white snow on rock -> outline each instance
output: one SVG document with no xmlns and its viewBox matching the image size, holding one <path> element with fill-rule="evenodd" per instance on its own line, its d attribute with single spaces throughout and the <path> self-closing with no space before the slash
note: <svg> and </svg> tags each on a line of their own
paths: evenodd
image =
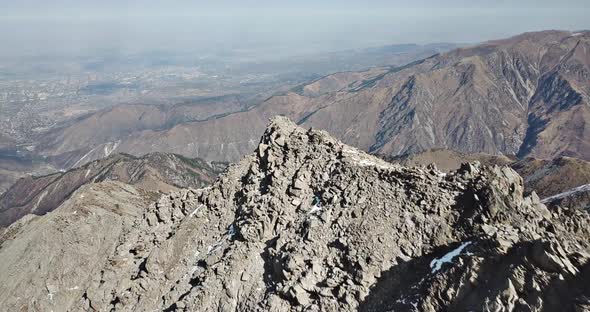
<svg viewBox="0 0 590 312">
<path fill-rule="evenodd" d="M 465 248 L 471 244 L 471 242 L 469 241 L 460 245 L 460 246 L 444 255 L 443 257 L 435 259 L 431 261 L 430 266 L 432 270 L 432 273 L 439 271 L 444 263 L 452 263 L 452 260 L 459 255 L 460 255 L 464 248 Z"/>
<path fill-rule="evenodd" d="M 223 245 L 223 241 L 219 241 L 212 245 L 209 245 L 207 251 L 207 255 L 208 255 L 214 252 Z"/>
<path fill-rule="evenodd" d="M 349 147 L 342 150 L 349 157 L 356 162 L 358 166 L 363 167 L 376 167 L 382 169 L 386 169 L 391 168 L 392 165 L 384 161 L 379 160 L 378 158 L 367 155 L 355 149 Z"/>
<path fill-rule="evenodd" d="M 320 206 L 317 204 L 315 204 L 308 213 L 308 214 L 312 214 L 318 212 L 322 210 L 321 206 Z"/>
<path fill-rule="evenodd" d="M 590 191 L 590 184 L 586 184 L 571 189 L 565 192 L 561 193 L 545 198 L 541 200 L 542 203 L 546 203 L 550 202 L 554 200 L 561 199 L 577 193 L 583 192 Z"/>
<path fill-rule="evenodd" d="M 308 214 L 313 214 L 321 211 L 322 210 L 321 203 L 321 199 L 317 196 L 315 196 L 313 202 L 312 201 L 313 206 L 312 207 L 308 212 Z"/>
<path fill-rule="evenodd" d="M 198 211 L 200 209 L 204 207 L 205 207 L 205 206 L 201 204 L 202 205 L 197 206 L 191 213 L 189 216 L 189 217 L 193 217 Z"/>
</svg>

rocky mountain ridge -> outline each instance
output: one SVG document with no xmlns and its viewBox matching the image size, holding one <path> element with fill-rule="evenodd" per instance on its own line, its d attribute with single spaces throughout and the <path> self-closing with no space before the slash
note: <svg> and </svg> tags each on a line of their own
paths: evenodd
<svg viewBox="0 0 590 312">
<path fill-rule="evenodd" d="M 408 154 L 395 157 L 383 157 L 388 161 L 401 164 L 405 166 L 426 166 L 433 163 L 442 171 L 447 172 L 459 169 L 462 163 L 476 161 L 486 165 L 509 166 L 523 177 L 526 196 L 534 191 L 547 205 L 559 205 L 571 208 L 590 209 L 590 188 L 586 187 L 590 184 L 590 162 L 584 160 L 568 157 L 560 157 L 550 160 L 537 159 L 528 157 L 520 160 L 513 157 L 499 156 L 484 154 L 467 154 L 448 150 L 436 149 L 413 154 Z"/>
<path fill-rule="evenodd" d="M 119 181 L 123 183 L 130 184 L 141 190 L 154 193 L 152 198 L 157 198 L 161 192 L 168 192 L 190 187 L 197 188 L 209 185 L 224 168 L 226 164 L 206 162 L 200 159 L 189 159 L 179 155 L 162 153 L 152 153 L 139 157 L 123 154 L 116 154 L 100 160 L 94 161 L 83 166 L 66 171 L 38 177 L 30 176 L 20 179 L 4 193 L 0 195 L 0 227 L 5 227 L 27 214 L 42 215 L 51 211 L 58 207 L 73 193 L 83 185 L 105 181 Z"/>
<path fill-rule="evenodd" d="M 547 209 L 535 194 L 524 198 L 523 179 L 510 168 L 465 164 L 458 170 L 446 174 L 433 167 L 411 168 L 389 163 L 340 142 L 322 131 L 304 129 L 279 116 L 268 126 L 254 153 L 229 167 L 211 187 L 174 193 L 140 211 L 130 226 L 112 233 L 112 238 L 95 241 L 105 251 L 98 257 L 90 253 L 77 253 L 75 266 L 69 258 L 51 256 L 89 245 L 85 240 L 68 239 L 51 241 L 58 246 L 41 257 L 32 256 L 41 247 L 28 238 L 38 232 L 38 222 L 54 227 L 49 220 L 60 220 L 60 231 L 67 233 L 82 225 L 84 220 L 63 206 L 44 216 L 24 219 L 11 226 L 0 245 L 0 279 L 12 281 L 0 286 L 0 304 L 8 309 L 110 311 L 160 310 L 167 311 L 349 311 L 434 311 L 451 310 L 514 311 L 583 311 L 590 308 L 590 289 L 585 281 L 590 277 L 589 217 L 587 213 L 576 209 Z M 13 274 L 15 267 L 21 272 L 30 272 L 37 268 L 51 275 L 36 276 Z M 106 187 L 112 185 L 99 183 L 87 187 Z M 94 216 L 86 220 L 92 226 L 97 222 Z M 96 237 L 104 237 L 103 231 L 97 228 Z M 91 272 L 85 268 L 93 258 Z M 75 195 L 68 202 L 83 198 Z"/>
</svg>

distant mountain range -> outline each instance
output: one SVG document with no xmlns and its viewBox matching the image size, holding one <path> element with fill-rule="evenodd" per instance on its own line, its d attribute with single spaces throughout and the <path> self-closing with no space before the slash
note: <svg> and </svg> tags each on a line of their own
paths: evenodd
<svg viewBox="0 0 590 312">
<path fill-rule="evenodd" d="M 133 112 L 134 107 L 119 107 L 92 115 L 56 130 L 38 147 L 37 152 L 65 165 L 79 164 L 105 155 L 91 155 L 96 149 L 140 155 L 154 151 L 167 151 L 210 160 L 235 161 L 256 146 L 258 133 L 263 130 L 268 118 L 283 114 L 303 126 L 327 130 L 342 141 L 370 152 L 393 156 L 437 148 L 444 148 L 470 153 L 506 154 L 521 157 L 551 158 L 561 156 L 590 159 L 590 54 L 590 32 L 544 31 L 519 35 L 508 39 L 493 41 L 440 54 L 399 67 L 379 67 L 360 72 L 345 72 L 333 74 L 302 85 L 288 92 L 271 97 L 259 104 L 241 111 L 212 115 L 204 120 L 188 120 L 166 128 L 122 127 L 131 130 L 119 131 L 121 126 L 112 123 L 119 118 L 141 120 L 147 116 L 142 112 Z"/>
</svg>

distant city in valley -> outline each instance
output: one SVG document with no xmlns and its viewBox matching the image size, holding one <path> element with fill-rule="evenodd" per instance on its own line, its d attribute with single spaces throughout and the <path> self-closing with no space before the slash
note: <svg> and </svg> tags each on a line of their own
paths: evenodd
<svg viewBox="0 0 590 312">
<path fill-rule="evenodd" d="M 334 72 L 359 70 L 381 66 L 400 65 L 452 49 L 458 45 L 448 43 L 426 45 L 406 44 L 298 56 L 285 59 L 271 58 L 264 60 L 250 54 L 230 53 L 223 55 L 201 55 L 197 53 L 175 54 L 159 52 L 131 55 L 96 56 L 52 59 L 45 57 L 28 57 L 24 59 L 0 62 L 0 108 L 3 113 L 0 117 L 0 158 L 4 163 L 0 166 L 5 172 L 4 188 L 13 182 L 11 167 L 18 172 L 42 174 L 70 168 L 55 158 L 47 159 L 46 155 L 37 153 L 38 146 L 46 140 L 46 135 L 92 113 L 123 105 L 152 105 L 163 112 L 179 106 L 200 108 L 218 106 L 210 114 L 217 115 L 246 110 L 273 95 L 285 92 L 304 82 L 313 80 Z M 171 127 L 178 123 L 212 117 L 206 114 L 195 113 L 192 117 L 185 111 L 184 115 L 151 128 L 155 130 L 164 127 Z M 77 162 L 78 166 L 92 158 Z M 133 119 L 141 116 L 127 116 Z"/>
</svg>

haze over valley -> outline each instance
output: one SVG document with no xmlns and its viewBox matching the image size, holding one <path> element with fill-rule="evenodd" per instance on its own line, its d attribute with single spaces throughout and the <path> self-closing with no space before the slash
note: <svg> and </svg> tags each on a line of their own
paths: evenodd
<svg viewBox="0 0 590 312">
<path fill-rule="evenodd" d="M 361 7 L 349 1 L 338 2 L 289 4 L 281 5 L 266 1 L 239 5 L 229 2 L 214 4 L 180 2 L 168 5 L 135 1 L 79 4 L 63 0 L 52 4 L 31 0 L 20 3 L 2 3 L 2 28 L 19 30 L 0 34 L 0 40 L 5 43 L 0 62 L 0 148 L 5 181 L 14 162 L 30 168 L 29 172 L 42 173 L 70 168 L 119 150 L 135 154 L 162 150 L 156 142 L 142 144 L 141 152 L 135 148 L 120 149 L 114 148 L 143 130 L 163 131 L 185 123 L 205 120 L 250 109 L 277 95 L 286 94 L 329 74 L 350 71 L 359 73 L 331 76 L 312 87 L 323 89 L 315 92 L 328 93 L 381 72 L 463 46 L 472 46 L 482 41 L 515 35 L 520 32 L 550 28 L 582 29 L 586 26 L 585 11 L 574 1 L 555 7 L 549 2 L 537 3 L 532 16 L 525 2 L 515 7 L 506 3 L 488 4 L 477 6 L 459 0 L 444 6 L 426 0 L 411 4 L 380 1 Z M 85 143 L 70 143 L 66 137 L 60 137 L 62 148 L 46 146 L 60 133 L 76 127 L 77 123 L 91 122 L 102 115 L 107 116 L 114 110 L 115 115 L 106 124 L 103 119 L 75 134 Z M 503 25 L 487 26 L 498 16 L 506 16 L 511 21 Z M 230 151 L 230 155 L 216 160 L 236 160 L 246 150 Z M 174 151 L 196 157 L 198 152 L 176 147 Z M 461 23 L 472 25 L 470 31 L 456 31 Z M 90 140 L 84 137 L 85 130 L 98 135 Z M 102 150 L 96 155 L 83 156 L 94 148 Z M 568 19 L 557 18 L 555 12 L 569 15 Z"/>
<path fill-rule="evenodd" d="M 204 120 L 212 117 L 245 110 L 262 102 L 272 95 L 286 91 L 302 83 L 338 71 L 358 70 L 376 66 L 403 64 L 453 48 L 454 44 L 434 44 L 426 45 L 405 44 L 300 56 L 282 60 L 272 59 L 260 61 L 238 52 L 220 56 L 202 56 L 187 54 L 154 53 L 125 56 L 97 56 L 90 58 L 47 60 L 40 57 L 14 63 L 5 63 L 0 80 L 0 107 L 3 113 L 1 117 L 0 149 L 3 154 L 0 166 L 7 171 L 14 161 L 29 165 L 33 173 L 45 173 L 54 170 L 68 169 L 73 165 L 80 165 L 95 158 L 79 159 L 65 164 L 59 158 L 47 160 L 42 154 L 37 153 L 38 146 L 47 141 L 47 136 L 58 129 L 70 126 L 96 112 L 103 114 L 113 109 L 123 112 L 115 119 L 124 118 L 130 129 L 124 129 L 108 142 L 113 144 L 134 130 L 162 130 L 183 122 Z M 91 131 L 107 132 L 120 131 L 117 125 L 106 123 L 95 125 L 100 128 Z M 101 148 L 101 157 L 108 156 L 113 147 Z M 96 147 L 89 140 L 86 147 Z"/>
</svg>

